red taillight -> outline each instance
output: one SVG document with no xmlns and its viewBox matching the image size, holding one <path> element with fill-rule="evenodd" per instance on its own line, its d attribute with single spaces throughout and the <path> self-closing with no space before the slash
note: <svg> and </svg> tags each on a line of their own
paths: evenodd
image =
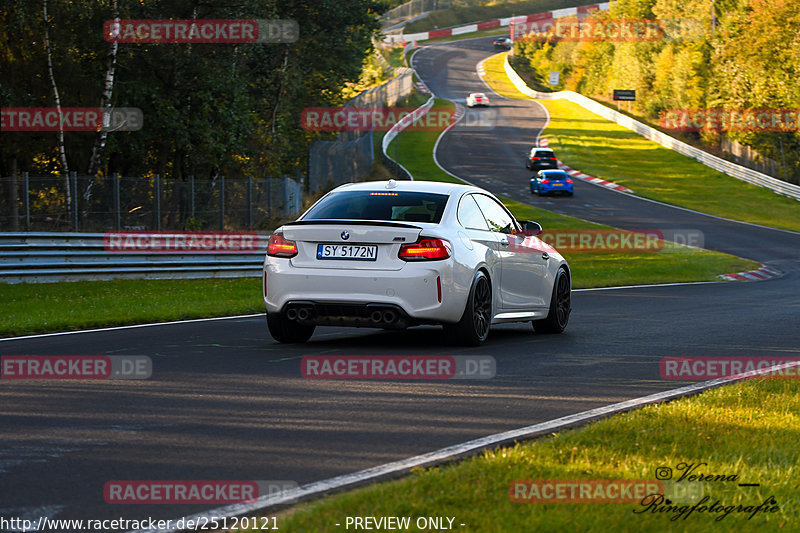
<svg viewBox="0 0 800 533">
<path fill-rule="evenodd" d="M 573 180 L 571 178 L 567 178 L 565 179 L 566 183 L 573 183 Z"/>
<path fill-rule="evenodd" d="M 542 185 L 543 184 L 547 184 L 550 183 L 550 180 L 548 179 L 545 179 L 541 180 Z"/>
<path fill-rule="evenodd" d="M 446 259 L 450 257 L 450 245 L 447 241 L 440 239 L 430 239 L 424 238 L 415 243 L 405 244 L 400 247 L 398 257 L 406 261 L 414 261 L 437 260 Z"/>
<path fill-rule="evenodd" d="M 439 276 L 437 276 L 437 294 L 438 302 L 441 303 L 442 299 L 441 281 Z"/>
<path fill-rule="evenodd" d="M 537 157 L 531 157 L 531 160 L 538 160 L 541 158 Z"/>
<path fill-rule="evenodd" d="M 269 237 L 267 253 L 268 256 L 288 258 L 296 256 L 298 252 L 295 242 L 284 238 L 282 233 L 276 233 Z"/>
</svg>

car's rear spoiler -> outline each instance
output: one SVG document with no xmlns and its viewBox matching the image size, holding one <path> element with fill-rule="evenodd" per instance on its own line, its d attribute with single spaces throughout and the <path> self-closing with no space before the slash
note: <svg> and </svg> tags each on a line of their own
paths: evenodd
<svg viewBox="0 0 800 533">
<path fill-rule="evenodd" d="M 394 227 L 423 230 L 423 227 L 416 225 L 389 221 L 373 220 L 334 219 L 320 219 L 316 220 L 299 220 L 283 224 L 283 226 L 302 225 L 340 225 L 345 224 L 350 226 L 357 225 L 381 226 L 390 227 Z"/>
</svg>

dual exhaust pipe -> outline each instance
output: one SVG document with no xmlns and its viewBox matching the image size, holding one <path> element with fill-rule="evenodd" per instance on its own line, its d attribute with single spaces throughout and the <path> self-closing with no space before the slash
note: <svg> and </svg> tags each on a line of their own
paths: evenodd
<svg viewBox="0 0 800 533">
<path fill-rule="evenodd" d="M 394 324 L 399 321 L 400 315 L 397 311 L 390 309 L 375 309 L 370 312 L 368 321 L 377 327 L 381 327 Z M 299 305 L 290 307 L 286 312 L 286 318 L 290 320 L 304 322 L 316 316 L 313 307 Z M 365 320 L 363 317 L 361 320 Z"/>
<path fill-rule="evenodd" d="M 370 319 L 373 323 L 377 325 L 386 324 L 390 324 L 394 323 L 398 319 L 398 315 L 395 311 L 391 310 L 379 311 L 381 310 L 376 310 L 371 313 Z"/>
<path fill-rule="evenodd" d="M 289 320 L 296 320 L 305 321 L 311 316 L 311 312 L 309 308 L 305 307 L 301 307 L 299 308 L 291 308 L 287 310 L 286 315 Z"/>
</svg>

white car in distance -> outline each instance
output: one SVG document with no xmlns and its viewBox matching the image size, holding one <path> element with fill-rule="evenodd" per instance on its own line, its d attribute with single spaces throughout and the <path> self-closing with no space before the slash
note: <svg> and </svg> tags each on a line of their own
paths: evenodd
<svg viewBox="0 0 800 533">
<path fill-rule="evenodd" d="M 561 333 L 566 327 L 571 309 L 571 276 L 568 264 L 559 253 L 535 237 L 543 231 L 537 222 L 517 221 L 497 198 L 479 187 L 439 182 L 391 181 L 345 184 L 327 193 L 295 221 L 280 226 L 270 238 L 263 269 L 263 292 L 269 331 L 278 342 L 306 342 L 317 325 L 367 327 L 393 329 L 425 324 L 442 324 L 449 338 L 457 344 L 478 345 L 486 340 L 491 324 L 510 322 L 532 322 L 535 332 Z"/>
<path fill-rule="evenodd" d="M 489 98 L 483 93 L 470 93 L 466 99 L 466 105 L 470 108 L 478 106 L 482 106 L 489 107 Z"/>
</svg>

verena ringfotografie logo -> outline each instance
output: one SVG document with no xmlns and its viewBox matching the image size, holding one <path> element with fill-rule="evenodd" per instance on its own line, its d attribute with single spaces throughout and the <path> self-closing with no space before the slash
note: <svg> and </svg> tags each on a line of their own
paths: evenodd
<svg viewBox="0 0 800 533">
<path fill-rule="evenodd" d="M 633 503 L 639 502 L 648 497 L 664 493 L 663 485 L 658 480 L 602 480 L 516 480 L 511 482 L 509 486 L 509 497 L 513 502 L 528 503 Z"/>
<path fill-rule="evenodd" d="M 706 130 L 720 132 L 797 132 L 800 127 L 800 108 L 787 108 L 725 109 L 715 108 L 711 109 L 692 108 L 688 109 L 672 109 L 661 111 L 659 124 L 664 130 L 683 132 L 694 132 Z"/>
<path fill-rule="evenodd" d="M 180 19 L 176 20 L 138 19 L 116 19 L 106 21 L 103 28 L 104 39 L 109 42 L 143 44 L 174 43 L 293 43 L 299 39 L 299 26 L 295 20 L 287 19 L 266 20 L 244 19 Z"/>
<path fill-rule="evenodd" d="M 497 123 L 498 112 L 493 109 L 468 110 L 447 108 L 443 109 L 431 109 L 424 113 L 415 108 L 392 107 L 374 108 L 335 107 L 337 108 L 306 108 L 301 113 L 301 128 L 310 131 L 388 131 L 399 123 L 411 131 L 439 131 L 449 126 L 458 120 L 460 128 L 484 131 L 493 129 Z"/>
<path fill-rule="evenodd" d="M 492 379 L 496 373 L 496 360 L 491 356 L 304 356 L 301 361 L 301 372 L 304 378 L 311 379 L 400 380 L 439 379 Z"/>
<path fill-rule="evenodd" d="M 693 380 L 702 381 L 739 376 L 750 378 L 775 379 L 800 379 L 800 358 L 768 357 L 749 357 L 735 356 L 733 357 L 665 357 L 661 359 L 659 367 L 661 378 L 667 380 Z"/>
<path fill-rule="evenodd" d="M 103 493 L 105 502 L 111 504 L 228 504 L 252 502 L 263 496 L 282 496 L 299 487 L 295 481 L 272 481 L 184 480 L 180 481 L 172 480 L 114 480 L 105 483 Z"/>
<path fill-rule="evenodd" d="M 95 380 L 118 379 L 136 380 L 150 378 L 152 374 L 152 360 L 147 356 L 29 356 L 0 356 L 0 379 L 7 380 Z"/>
<path fill-rule="evenodd" d="M 525 21 L 514 21 L 510 30 L 515 39 L 523 39 L 543 42 L 550 41 L 561 41 L 584 42 L 590 41 L 605 42 L 646 42 L 669 41 L 695 41 L 702 38 L 705 32 L 702 21 L 693 19 L 650 19 L 628 18 L 596 17 L 588 18 L 564 17 Z"/>
<path fill-rule="evenodd" d="M 516 252 L 531 253 L 543 252 L 551 253 L 555 251 L 562 253 L 645 253 L 660 252 L 664 246 L 663 235 L 660 231 L 651 230 L 633 231 L 620 230 L 563 229 L 546 230 L 537 236 L 521 234 L 516 234 L 509 236 L 509 249 Z"/>
<path fill-rule="evenodd" d="M 173 254 L 177 253 L 190 254 L 256 253 L 266 252 L 266 238 L 252 232 L 134 232 L 113 232 L 104 234 L 104 248 L 107 252 L 132 254 L 137 253 L 168 253 Z"/>
<path fill-rule="evenodd" d="M 58 131 L 81 131 L 85 132 L 108 131 L 139 131 L 143 125 L 143 114 L 139 108 L 125 108 L 121 107 L 108 109 L 67 107 L 58 108 L 48 107 L 12 108 L 0 108 L 0 125 L 3 132 Z"/>
</svg>

